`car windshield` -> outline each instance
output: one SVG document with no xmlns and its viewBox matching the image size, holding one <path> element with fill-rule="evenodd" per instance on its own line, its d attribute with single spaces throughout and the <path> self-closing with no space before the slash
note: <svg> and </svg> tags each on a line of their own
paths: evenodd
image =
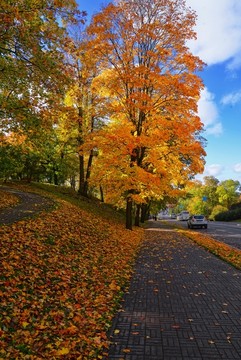
<svg viewBox="0 0 241 360">
<path fill-rule="evenodd" d="M 200 220 L 204 219 L 204 216 L 202 215 L 197 215 L 193 216 L 195 219 L 199 219 Z"/>
</svg>

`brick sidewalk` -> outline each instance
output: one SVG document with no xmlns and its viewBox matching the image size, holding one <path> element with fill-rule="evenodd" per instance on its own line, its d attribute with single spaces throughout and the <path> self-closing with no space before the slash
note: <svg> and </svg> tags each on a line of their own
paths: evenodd
<svg viewBox="0 0 241 360">
<path fill-rule="evenodd" d="M 146 230 L 146 238 L 136 263 L 135 270 L 129 291 L 125 296 L 122 309 L 114 319 L 111 334 L 112 345 L 109 352 L 109 360 L 119 359 L 132 360 L 181 360 L 185 359 L 198 360 L 224 360 L 241 359 L 241 272 L 232 267 L 173 230 L 163 227 L 160 222 L 149 222 L 151 229 Z"/>
</svg>

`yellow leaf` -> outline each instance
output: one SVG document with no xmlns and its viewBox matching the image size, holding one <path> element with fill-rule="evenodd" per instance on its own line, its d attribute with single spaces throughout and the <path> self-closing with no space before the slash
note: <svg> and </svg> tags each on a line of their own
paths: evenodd
<svg viewBox="0 0 241 360">
<path fill-rule="evenodd" d="M 122 352 L 126 353 L 130 353 L 131 351 L 131 350 L 127 348 L 122 350 L 124 351 Z"/>
<path fill-rule="evenodd" d="M 68 354 L 70 350 L 67 348 L 63 348 L 59 350 L 56 352 L 56 355 L 67 355 Z"/>
<path fill-rule="evenodd" d="M 115 281 L 116 280 L 114 280 L 110 283 L 109 288 L 114 291 L 116 290 L 120 290 L 120 286 L 117 285 Z"/>
</svg>

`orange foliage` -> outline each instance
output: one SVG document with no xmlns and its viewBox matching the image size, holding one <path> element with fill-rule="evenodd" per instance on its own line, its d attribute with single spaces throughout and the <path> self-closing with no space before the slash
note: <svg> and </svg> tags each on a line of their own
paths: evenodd
<svg viewBox="0 0 241 360">
<path fill-rule="evenodd" d="M 19 201 L 18 197 L 14 195 L 7 192 L 5 192 L 0 189 L 0 209 L 5 208 L 7 207 L 16 205 Z"/>
<path fill-rule="evenodd" d="M 98 359 L 108 346 L 106 333 L 109 327 L 121 295 L 130 278 L 131 272 L 131 265 L 142 238 L 142 230 L 133 231 L 130 238 L 130 232 L 123 229 L 123 224 L 113 220 L 109 220 L 81 209 L 65 201 L 60 201 L 58 209 L 33 220 L 22 221 L 9 226 L 0 227 L 1 264 L 0 291 L 1 302 L 0 321 L 0 359 L 34 359 L 45 358 L 54 359 L 61 355 L 66 359 Z"/>
<path fill-rule="evenodd" d="M 112 197 L 127 196 L 138 202 L 144 202 L 146 198 L 161 198 L 167 195 L 172 196 L 179 186 L 185 184 L 191 176 L 203 171 L 205 151 L 201 142 L 200 133 L 204 128 L 197 114 L 197 104 L 203 84 L 196 71 L 201 70 L 204 64 L 199 58 L 191 54 L 186 45 L 186 40 L 196 37 L 193 28 L 195 21 L 195 14 L 185 6 L 185 2 L 181 0 L 151 1 L 132 1 L 122 0 L 115 5 L 111 3 L 93 18 L 88 30 L 91 37 L 90 46 L 103 69 L 93 82 L 93 90 L 105 99 L 111 120 L 103 130 L 90 140 L 91 145 L 99 148 L 99 154 L 95 167 L 92 171 L 92 184 L 101 184 Z"/>
</svg>

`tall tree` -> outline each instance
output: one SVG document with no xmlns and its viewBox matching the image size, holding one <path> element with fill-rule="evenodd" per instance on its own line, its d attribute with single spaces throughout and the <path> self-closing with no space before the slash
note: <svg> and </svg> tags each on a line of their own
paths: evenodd
<svg viewBox="0 0 241 360">
<path fill-rule="evenodd" d="M 100 128 L 102 124 L 102 119 L 104 115 L 103 108 L 103 100 L 101 103 L 99 97 L 96 92 L 93 92 L 92 85 L 93 80 L 98 74 L 98 61 L 95 55 L 89 47 L 89 43 L 84 29 L 77 28 L 73 31 L 72 44 L 69 48 L 69 60 L 73 70 L 73 82 L 66 94 L 65 103 L 68 107 L 69 111 L 69 120 L 75 129 L 76 139 L 76 151 L 78 152 L 79 164 L 79 193 L 82 195 L 87 197 L 89 195 L 88 182 L 90 176 L 93 159 L 95 152 L 93 148 L 92 148 L 85 152 L 83 145 L 85 144 L 86 137 L 96 129 Z"/>
<path fill-rule="evenodd" d="M 175 191 L 196 173 L 202 171 L 204 152 L 200 135 L 202 124 L 197 114 L 197 103 L 202 85 L 201 79 L 196 75 L 196 71 L 202 69 L 203 64 L 200 59 L 192 55 L 186 44 L 188 40 L 195 37 L 193 29 L 196 16 L 185 4 L 185 0 L 121 0 L 107 6 L 98 14 L 94 16 L 88 30 L 92 40 L 90 44 L 99 60 L 104 72 L 95 80 L 95 88 L 108 99 L 108 108 L 112 121 L 100 135 L 102 139 L 98 146 L 104 156 L 99 157 L 100 167 L 106 169 L 106 175 L 99 171 L 98 176 L 106 184 L 115 183 L 115 191 L 119 191 L 126 200 L 126 228 L 132 229 L 131 219 L 133 202 L 144 203 L 150 197 L 163 197 Z"/>
<path fill-rule="evenodd" d="M 2 0 L 0 14 L 0 133 L 4 136 L 9 132 L 14 139 L 18 135 L 25 135 L 25 147 L 22 158 L 24 173 L 28 173 L 31 177 L 35 168 L 46 172 L 52 167 L 54 175 L 59 173 L 60 164 L 64 163 L 53 145 L 55 137 L 55 130 L 53 126 L 58 120 L 56 115 L 62 111 L 66 86 L 70 83 L 73 73 L 71 68 L 67 61 L 66 56 L 70 43 L 69 25 L 84 21 L 85 13 L 79 11 L 75 0 L 21 0 Z"/>
</svg>

